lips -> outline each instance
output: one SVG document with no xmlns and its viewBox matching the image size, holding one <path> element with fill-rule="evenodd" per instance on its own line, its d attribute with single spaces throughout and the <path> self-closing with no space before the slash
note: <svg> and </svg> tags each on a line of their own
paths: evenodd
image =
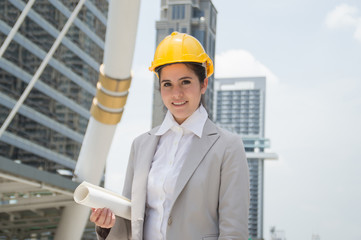
<svg viewBox="0 0 361 240">
<path fill-rule="evenodd" d="M 187 103 L 187 101 L 183 101 L 181 102 L 172 102 L 173 105 L 177 106 L 181 106 Z"/>
</svg>

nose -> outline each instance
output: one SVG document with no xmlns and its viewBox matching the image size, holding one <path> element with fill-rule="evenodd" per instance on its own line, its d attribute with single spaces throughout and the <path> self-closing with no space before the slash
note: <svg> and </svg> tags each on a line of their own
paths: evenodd
<svg viewBox="0 0 361 240">
<path fill-rule="evenodd" d="M 183 97 L 183 92 L 182 88 L 178 86 L 174 86 L 172 90 L 172 95 L 174 99 L 181 99 L 179 98 Z"/>
</svg>

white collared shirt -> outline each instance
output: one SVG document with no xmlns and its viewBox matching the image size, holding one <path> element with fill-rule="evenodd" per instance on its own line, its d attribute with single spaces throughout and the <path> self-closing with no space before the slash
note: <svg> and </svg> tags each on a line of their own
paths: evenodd
<svg viewBox="0 0 361 240">
<path fill-rule="evenodd" d="M 171 113 L 168 111 L 165 118 L 156 135 L 161 136 L 152 163 L 150 171 L 148 176 L 146 210 L 146 215 L 144 227 L 144 240 L 161 240 L 166 239 L 166 231 L 173 198 L 172 199 L 177 179 L 188 153 L 194 137 L 201 138 L 204 125 L 208 117 L 208 115 L 202 104 L 197 110 L 180 125 L 174 119 Z"/>
</svg>

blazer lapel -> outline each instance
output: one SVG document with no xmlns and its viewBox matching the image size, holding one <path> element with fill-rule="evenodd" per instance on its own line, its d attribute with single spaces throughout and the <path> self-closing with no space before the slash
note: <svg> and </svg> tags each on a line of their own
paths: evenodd
<svg viewBox="0 0 361 240">
<path fill-rule="evenodd" d="M 187 183 L 190 178 L 201 162 L 204 158 L 206 154 L 216 141 L 219 137 L 218 131 L 213 123 L 208 119 L 207 120 L 204 127 L 202 136 L 201 138 L 195 137 L 192 143 L 192 146 L 185 161 L 183 165 L 180 173 L 178 177 L 174 192 L 172 206 Z"/>
<path fill-rule="evenodd" d="M 138 162 L 135 163 L 134 175 L 132 188 L 134 189 L 132 192 L 132 211 L 131 213 L 132 221 L 144 220 L 145 206 L 146 201 L 147 181 L 148 176 L 153 158 L 156 150 L 159 139 L 159 137 L 153 134 L 158 130 L 153 128 L 142 140 L 137 151 L 138 156 L 137 158 Z"/>
</svg>

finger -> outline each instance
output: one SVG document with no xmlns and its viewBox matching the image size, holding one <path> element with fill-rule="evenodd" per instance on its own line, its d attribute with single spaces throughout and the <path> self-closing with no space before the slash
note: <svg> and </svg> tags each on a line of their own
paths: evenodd
<svg viewBox="0 0 361 240">
<path fill-rule="evenodd" d="M 109 209 L 107 209 L 107 213 L 105 221 L 102 227 L 105 228 L 111 228 L 115 225 L 116 219 L 115 214 Z"/>
<path fill-rule="evenodd" d="M 105 224 L 107 217 L 107 212 L 108 212 L 107 208 L 103 208 L 102 211 L 97 220 L 98 225 L 102 227 L 106 226 L 105 225 Z"/>
<path fill-rule="evenodd" d="M 110 227 L 113 227 L 115 225 L 116 219 L 115 215 L 112 211 L 111 220 Z"/>
<path fill-rule="evenodd" d="M 112 215 L 112 211 L 111 213 L 110 209 L 107 209 L 107 213 L 106 218 L 104 223 L 104 227 L 107 228 L 111 228 Z"/>
<path fill-rule="evenodd" d="M 90 221 L 95 223 L 97 222 L 97 218 L 98 219 L 102 209 L 94 209 L 94 212 L 92 209 L 92 212 L 90 216 Z"/>
<path fill-rule="evenodd" d="M 107 219 L 108 221 L 106 229 L 107 228 L 111 228 L 115 225 L 116 219 L 115 214 L 110 210 L 109 209 L 108 219 Z"/>
</svg>

